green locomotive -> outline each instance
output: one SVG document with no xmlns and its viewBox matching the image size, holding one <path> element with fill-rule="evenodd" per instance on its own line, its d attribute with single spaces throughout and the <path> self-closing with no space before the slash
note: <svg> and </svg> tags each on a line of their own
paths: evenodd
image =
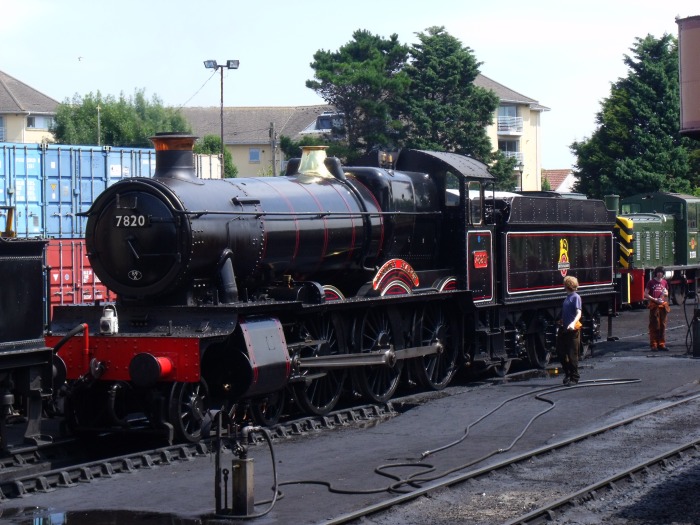
<svg viewBox="0 0 700 525">
<path fill-rule="evenodd" d="M 632 247 L 633 254 L 629 261 L 629 267 L 622 269 L 623 281 L 626 285 L 626 302 L 623 295 L 623 302 L 639 303 L 643 301 L 644 286 L 654 268 L 662 265 L 667 272 L 666 276 L 671 288 L 671 299 L 676 304 L 681 304 L 690 292 L 695 293 L 697 280 L 700 276 L 700 262 L 698 242 L 698 219 L 700 212 L 700 198 L 694 196 L 675 193 L 655 192 L 630 196 L 621 200 L 621 214 L 618 220 L 626 219 L 632 230 Z"/>
</svg>

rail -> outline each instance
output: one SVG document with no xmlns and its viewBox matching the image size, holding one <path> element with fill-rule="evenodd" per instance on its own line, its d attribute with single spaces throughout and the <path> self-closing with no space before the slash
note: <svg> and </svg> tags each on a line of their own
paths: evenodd
<svg viewBox="0 0 700 525">
<path fill-rule="evenodd" d="M 385 511 L 394 506 L 403 504 L 441 489 L 510 468 L 516 465 L 525 463 L 539 456 L 556 451 L 617 428 L 622 427 L 636 421 L 679 405 L 700 399 L 700 393 L 686 398 L 660 406 L 624 419 L 546 446 L 544 446 L 488 466 L 469 471 L 459 475 L 445 478 L 412 491 L 323 522 L 324 525 L 338 525 L 355 521 Z M 545 389 L 547 394 L 562 390 L 591 387 L 590 383 L 582 382 L 573 387 L 558 387 Z M 481 461 L 486 458 L 481 458 L 476 461 Z M 393 484 L 394 489 L 399 484 Z"/>
</svg>

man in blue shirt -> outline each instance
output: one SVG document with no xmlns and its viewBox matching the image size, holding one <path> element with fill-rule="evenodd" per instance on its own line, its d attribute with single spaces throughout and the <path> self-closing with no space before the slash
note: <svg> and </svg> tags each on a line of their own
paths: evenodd
<svg viewBox="0 0 700 525">
<path fill-rule="evenodd" d="M 564 280 L 564 285 L 567 295 L 563 302 L 561 319 L 562 325 L 558 330 L 556 344 L 557 351 L 565 376 L 563 383 L 566 385 L 572 384 L 577 384 L 580 378 L 578 370 L 578 355 L 580 344 L 580 331 L 581 325 L 580 321 L 582 310 L 582 302 L 580 297 L 576 292 L 579 285 L 578 280 L 572 276 L 566 276 Z"/>
</svg>

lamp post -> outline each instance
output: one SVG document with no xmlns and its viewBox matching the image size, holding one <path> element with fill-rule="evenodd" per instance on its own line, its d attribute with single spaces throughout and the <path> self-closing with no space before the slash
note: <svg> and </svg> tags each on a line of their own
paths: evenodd
<svg viewBox="0 0 700 525">
<path fill-rule="evenodd" d="M 205 68 L 210 69 L 219 69 L 221 73 L 221 84 L 220 122 L 221 152 L 222 171 L 223 169 L 225 145 L 224 147 L 224 130 L 223 107 L 224 109 L 223 100 L 224 86 L 223 79 L 223 69 L 238 69 L 239 65 L 239 60 L 227 60 L 226 64 L 217 64 L 217 60 L 205 60 L 204 63 Z"/>
<path fill-rule="evenodd" d="M 524 186 L 523 188 L 524 181 L 523 179 L 524 165 L 522 161 L 521 161 L 517 164 L 517 168 L 520 176 L 520 191 L 524 191 Z"/>
</svg>

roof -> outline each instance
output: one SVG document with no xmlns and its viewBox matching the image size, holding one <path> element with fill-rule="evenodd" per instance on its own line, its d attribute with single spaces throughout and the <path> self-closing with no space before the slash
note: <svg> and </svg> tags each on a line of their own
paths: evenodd
<svg viewBox="0 0 700 525">
<path fill-rule="evenodd" d="M 507 102 L 529 105 L 531 110 L 540 111 L 549 111 L 550 108 L 540 105 L 538 101 L 523 95 L 487 77 L 481 74 L 478 74 L 474 81 L 474 85 L 493 91 L 499 98 L 501 103 Z"/>
<path fill-rule="evenodd" d="M 401 170 L 413 170 L 429 172 L 433 172 L 437 170 L 448 171 L 467 177 L 486 179 L 491 179 L 495 178 L 489 173 L 488 168 L 485 164 L 473 158 L 458 154 L 452 153 L 407 149 L 403 149 L 399 154 L 396 164 L 396 169 Z"/>
<path fill-rule="evenodd" d="M 301 132 L 315 122 L 317 117 L 325 112 L 332 111 L 333 107 L 325 104 L 309 106 L 257 107 L 224 107 L 224 142 L 231 145 L 240 144 L 270 144 L 270 123 L 274 123 L 275 129 L 278 136 L 286 135 L 296 141 L 301 139 Z M 221 107 L 182 107 L 179 111 L 188 121 L 192 127 L 193 133 L 201 137 L 207 135 L 219 135 L 221 123 Z"/>
<path fill-rule="evenodd" d="M 270 123 L 274 123 L 278 137 L 284 135 L 295 141 L 299 141 L 304 131 L 315 122 L 317 117 L 327 112 L 334 112 L 335 107 L 324 104 L 308 106 L 293 106 L 233 107 L 224 107 L 224 144 L 233 145 L 270 144 Z M 221 135 L 221 106 L 212 107 L 183 107 L 179 110 L 192 127 L 193 133 L 200 137 L 207 135 Z M 474 81 L 475 85 L 493 91 L 499 98 L 501 102 L 523 104 L 528 105 L 532 111 L 549 111 L 547 107 L 541 105 L 535 100 L 518 93 L 483 75 L 479 74 Z"/>
<path fill-rule="evenodd" d="M 541 177 L 542 181 L 548 180 L 550 185 L 551 190 L 555 191 L 559 191 L 566 179 L 573 175 L 572 169 L 541 169 Z M 565 189 L 565 191 L 570 191 L 570 189 Z"/>
<path fill-rule="evenodd" d="M 5 73 L 0 70 L 0 114 L 7 114 L 28 113 L 37 114 L 47 114 L 51 115 L 55 114 L 59 102 L 38 91 L 24 83 Z"/>
</svg>

